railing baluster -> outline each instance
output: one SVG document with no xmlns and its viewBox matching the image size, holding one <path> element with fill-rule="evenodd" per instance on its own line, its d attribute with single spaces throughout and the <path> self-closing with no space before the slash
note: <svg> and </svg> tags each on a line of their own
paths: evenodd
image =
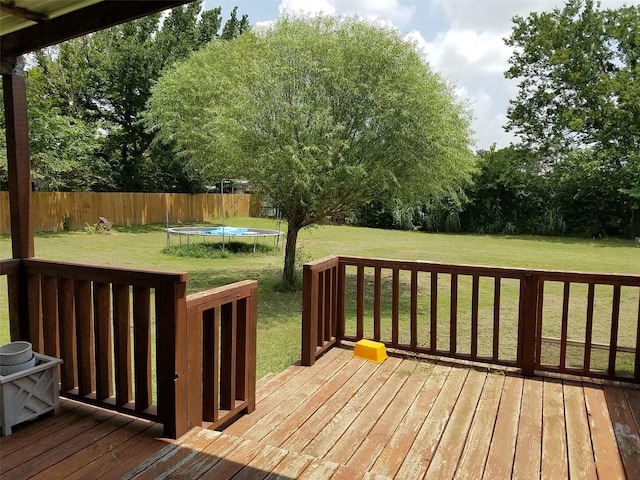
<svg viewBox="0 0 640 480">
<path fill-rule="evenodd" d="M 418 292 L 418 270 L 411 270 L 411 275 L 410 318 L 410 348 L 416 348 L 418 343 L 418 323 L 417 314 Z"/>
<path fill-rule="evenodd" d="M 43 276 L 41 280 L 42 292 L 43 331 L 44 349 L 44 354 L 54 357 L 60 357 L 59 342 L 58 302 L 57 281 L 56 277 Z"/>
<path fill-rule="evenodd" d="M 474 274 L 472 278 L 472 290 L 471 323 L 471 358 L 477 358 L 478 338 L 478 325 L 479 281 L 479 275 Z"/>
<path fill-rule="evenodd" d="M 74 389 L 77 385 L 76 365 L 75 322 L 73 280 L 66 278 L 58 278 L 58 300 L 60 347 L 60 356 L 64 361 L 61 365 L 61 375 L 60 379 L 62 391 L 68 391 Z"/>
<path fill-rule="evenodd" d="M 450 353 L 456 353 L 457 349 L 457 313 L 458 291 L 458 273 L 452 273 L 451 276 L 450 308 L 450 345 L 449 349 Z"/>
<path fill-rule="evenodd" d="M 336 331 L 337 335 L 336 343 L 339 345 L 345 334 L 346 304 L 346 268 L 344 264 L 338 262 L 337 307 L 336 305 L 337 313 L 337 327 Z"/>
<path fill-rule="evenodd" d="M 569 282 L 565 281 L 564 283 L 561 328 L 560 358 L 560 370 L 564 370 L 566 366 L 567 338 L 568 336 L 568 318 L 569 308 L 570 286 Z"/>
<path fill-rule="evenodd" d="M 28 307 L 29 318 L 30 338 L 34 351 L 41 353 L 44 352 L 43 326 L 41 320 L 42 312 L 41 277 L 40 275 L 28 274 L 27 277 L 29 309 Z"/>
<path fill-rule="evenodd" d="M 358 339 L 362 339 L 364 336 L 364 267 L 359 265 L 357 268 L 357 282 L 356 305 L 357 303 L 356 312 L 357 322 L 356 335 Z"/>
<path fill-rule="evenodd" d="M 399 341 L 399 270 L 397 269 L 393 269 L 392 278 L 392 345 L 398 345 Z"/>
<path fill-rule="evenodd" d="M 230 410 L 235 407 L 236 394 L 235 389 L 236 387 L 235 382 L 237 363 L 236 361 L 237 349 L 236 337 L 237 333 L 237 309 L 236 302 L 224 304 L 221 309 L 221 341 L 220 350 L 221 354 L 220 363 L 220 408 Z"/>
<path fill-rule="evenodd" d="M 116 405 L 121 406 L 127 404 L 131 399 L 131 356 L 130 333 L 130 317 L 129 313 L 130 297 L 129 285 L 123 285 L 113 284 L 113 321 L 115 373 L 115 387 Z"/>
<path fill-rule="evenodd" d="M 219 319 L 220 307 L 208 309 L 202 312 L 203 332 L 203 397 L 202 401 L 203 419 L 207 421 L 214 422 L 218 420 L 219 416 L 219 409 L 218 405 L 219 393 Z M 198 321 L 199 310 L 194 309 L 192 314 L 194 318 L 188 321 Z"/>
<path fill-rule="evenodd" d="M 500 315 L 501 293 L 501 277 L 496 276 L 494 279 L 493 323 L 493 331 L 492 354 L 492 360 L 495 361 L 499 358 L 499 349 L 500 327 Z"/>
<path fill-rule="evenodd" d="M 621 288 L 619 284 L 616 284 L 613 289 L 613 295 L 611 320 L 611 327 L 610 346 L 608 364 L 608 373 L 610 376 L 614 376 L 615 372 L 617 348 L 617 342 L 619 322 L 620 304 Z"/>
<path fill-rule="evenodd" d="M 374 313 L 374 341 L 380 341 L 381 335 L 381 267 L 375 267 L 374 274 L 374 307 L 373 305 Z"/>
<path fill-rule="evenodd" d="M 333 335 L 332 326 L 332 306 L 334 303 L 333 291 L 334 291 L 332 282 L 333 278 L 333 268 L 324 272 L 324 278 L 325 284 L 324 289 L 323 314 L 324 330 L 324 342 L 330 342 Z"/>
<path fill-rule="evenodd" d="M 141 410 L 147 409 L 152 403 L 151 353 L 151 338 L 150 289 L 145 287 L 133 287 L 133 294 L 134 354 L 134 363 L 135 385 L 134 391 L 135 401 L 135 410 Z"/>
<path fill-rule="evenodd" d="M 595 292 L 595 286 L 593 283 L 589 283 L 588 288 L 586 320 L 585 342 L 584 351 L 583 370 L 585 374 L 589 374 L 590 370 L 592 337 L 593 329 L 594 296 Z"/>
<path fill-rule="evenodd" d="M 544 281 L 540 280 L 538 285 L 537 300 L 536 323 L 535 346 L 535 366 L 541 365 L 542 361 L 541 359 L 542 351 L 541 347 L 542 331 L 544 296 Z"/>
<path fill-rule="evenodd" d="M 248 351 L 247 347 L 248 331 L 248 318 L 247 297 L 236 301 L 237 311 L 237 332 L 236 337 L 237 353 L 236 357 L 237 361 L 236 366 L 236 382 L 235 399 L 244 401 L 248 399 L 248 385 L 247 381 L 248 363 Z"/>
<path fill-rule="evenodd" d="M 318 288 L 318 310 L 316 318 L 317 324 L 316 346 L 321 347 L 324 345 L 325 335 L 325 323 L 326 319 L 325 315 L 326 299 L 327 292 L 326 290 L 325 275 L 326 271 L 318 272 L 318 280 L 317 284 Z"/>
<path fill-rule="evenodd" d="M 431 295 L 430 304 L 430 352 L 435 353 L 437 349 L 437 334 L 438 312 L 437 308 L 438 296 L 438 273 L 435 271 L 431 271 L 430 278 L 430 291 Z"/>
<path fill-rule="evenodd" d="M 93 287 L 94 309 L 95 333 L 96 375 L 96 399 L 100 401 L 112 396 L 112 373 L 111 369 L 112 359 L 111 336 L 110 319 L 111 321 L 111 304 L 110 285 L 105 283 L 95 282 Z"/>
<path fill-rule="evenodd" d="M 79 394 L 83 396 L 93 392 L 95 380 L 94 373 L 94 345 L 93 324 L 91 294 L 91 283 L 86 280 L 75 280 L 75 287 L 76 336 L 77 342 L 78 376 L 78 384 Z"/>
</svg>

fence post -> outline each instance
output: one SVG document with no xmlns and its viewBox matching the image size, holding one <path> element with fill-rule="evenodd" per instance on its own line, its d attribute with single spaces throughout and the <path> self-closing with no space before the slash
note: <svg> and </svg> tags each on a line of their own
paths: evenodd
<svg viewBox="0 0 640 480">
<path fill-rule="evenodd" d="M 536 344 L 538 289 L 538 276 L 531 272 L 527 272 L 521 284 L 521 309 L 520 313 L 521 321 L 518 338 L 518 350 L 520 353 L 520 365 L 522 372 L 526 376 L 533 376 L 535 368 L 536 358 L 535 360 Z"/>
<path fill-rule="evenodd" d="M 315 357 L 317 342 L 317 319 L 315 318 L 318 308 L 318 299 L 317 276 L 312 270 L 311 265 L 303 265 L 303 293 L 302 316 L 302 341 L 301 364 L 304 366 L 312 366 L 315 362 Z"/>
</svg>

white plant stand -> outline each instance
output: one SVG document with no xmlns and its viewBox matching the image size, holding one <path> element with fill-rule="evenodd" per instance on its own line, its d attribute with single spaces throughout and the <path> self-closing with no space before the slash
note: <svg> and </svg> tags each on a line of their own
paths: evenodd
<svg viewBox="0 0 640 480">
<path fill-rule="evenodd" d="M 59 390 L 58 367 L 63 361 L 59 359 L 34 352 L 36 359 L 36 365 L 31 368 L 5 376 L 0 376 L 0 419 L 2 435 L 6 436 L 11 435 L 13 426 L 32 419 L 50 411 L 59 412 Z"/>
</svg>

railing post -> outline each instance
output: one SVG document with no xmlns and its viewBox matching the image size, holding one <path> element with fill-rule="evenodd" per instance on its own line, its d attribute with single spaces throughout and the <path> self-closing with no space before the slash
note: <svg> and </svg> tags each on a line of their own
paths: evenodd
<svg viewBox="0 0 640 480">
<path fill-rule="evenodd" d="M 188 432 L 192 427 L 201 425 L 201 410 L 199 415 L 190 408 L 189 396 L 195 395 L 198 400 L 202 398 L 202 378 L 191 378 L 188 374 L 189 356 L 201 357 L 201 340 L 189 342 L 193 334 L 192 329 L 194 322 L 187 322 L 186 307 L 186 282 L 176 282 L 156 289 L 156 320 L 158 407 L 158 414 L 164 426 L 164 435 L 173 438 L 178 438 Z"/>
<path fill-rule="evenodd" d="M 531 272 L 527 272 L 521 282 L 520 325 L 518 337 L 518 348 L 521 371 L 526 376 L 533 376 L 535 368 L 536 358 L 535 360 L 536 343 L 538 292 L 538 276 Z"/>
<path fill-rule="evenodd" d="M 315 317 L 318 309 L 318 299 L 317 276 L 312 270 L 311 265 L 303 265 L 303 293 L 302 316 L 302 341 L 301 364 L 304 366 L 312 366 L 315 362 L 315 357 L 317 342 L 317 322 Z"/>
<path fill-rule="evenodd" d="M 257 328 L 258 306 L 258 286 L 257 283 L 251 289 L 251 293 L 247 300 L 249 301 L 248 311 L 247 354 L 248 361 L 247 364 L 247 389 L 249 405 L 247 409 L 247 413 L 251 413 L 255 410 L 256 404 L 256 370 Z"/>
</svg>

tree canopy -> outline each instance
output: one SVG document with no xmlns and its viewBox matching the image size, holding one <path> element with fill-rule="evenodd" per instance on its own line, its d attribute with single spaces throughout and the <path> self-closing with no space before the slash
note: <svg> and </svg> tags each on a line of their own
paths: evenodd
<svg viewBox="0 0 640 480">
<path fill-rule="evenodd" d="M 162 145 L 152 150 L 153 135 L 145 131 L 141 120 L 151 88 L 163 70 L 215 38 L 230 39 L 248 29 L 248 17 L 244 14 L 239 20 L 236 6 L 223 26 L 220 7 L 201 12 L 202 0 L 172 9 L 164 18 L 156 14 L 91 34 L 35 53 L 25 75 L 28 95 L 33 179 L 37 190 L 197 191 L 202 188 L 198 174 L 189 171 L 172 155 L 170 146 Z M 0 157 L 0 183 L 5 177 L 1 152 Z"/>
<path fill-rule="evenodd" d="M 395 30 L 353 18 L 318 17 L 314 18 L 282 18 L 266 30 L 248 32 L 229 42 L 215 41 L 165 73 L 152 90 L 147 125 L 162 140 L 175 142 L 186 159 L 208 175 L 250 179 L 253 189 L 269 199 L 287 220 L 288 230 L 283 279 L 286 284 L 293 284 L 296 240 L 299 230 L 357 206 L 385 190 L 406 198 L 426 198 L 444 192 L 468 175 L 474 159 L 470 147 L 469 115 L 440 76 L 431 70 L 423 56 Z"/>
<path fill-rule="evenodd" d="M 556 211 L 562 211 L 569 231 L 589 235 L 626 234 L 639 235 L 640 138 L 640 5 L 626 6 L 615 9 L 603 9 L 592 0 L 569 0 L 563 8 L 514 18 L 514 27 L 506 43 L 515 48 L 505 77 L 518 80 L 518 96 L 509 102 L 507 128 L 519 136 L 523 147 L 530 150 L 542 164 L 541 175 L 545 175 L 553 186 Z"/>
<path fill-rule="evenodd" d="M 640 149 L 640 6 L 621 7 L 617 9 L 601 10 L 593 0 L 569 0 L 563 8 L 541 13 L 531 13 L 527 18 L 515 16 L 513 30 L 506 43 L 515 49 L 505 76 L 518 80 L 519 93 L 510 103 L 507 128 L 521 137 L 525 144 L 553 158 L 557 158 L 570 150 L 591 149 L 596 152 L 605 152 L 608 157 L 623 157 Z"/>
</svg>

